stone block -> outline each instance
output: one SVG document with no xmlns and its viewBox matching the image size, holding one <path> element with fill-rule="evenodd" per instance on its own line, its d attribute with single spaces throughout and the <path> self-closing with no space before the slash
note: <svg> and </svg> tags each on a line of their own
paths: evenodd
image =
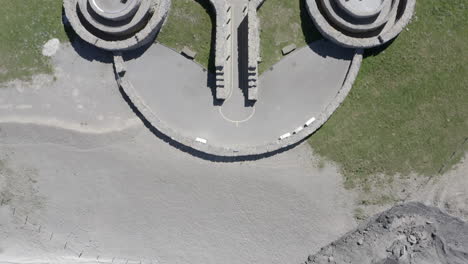
<svg viewBox="0 0 468 264">
<path fill-rule="evenodd" d="M 184 47 L 181 52 L 183 55 L 193 60 L 195 58 L 197 53 L 193 51 L 189 48 L 185 46 Z"/>
<path fill-rule="evenodd" d="M 295 44 L 291 44 L 287 46 L 282 49 L 282 54 L 285 55 L 286 55 L 292 52 L 296 49 L 296 45 Z"/>
</svg>

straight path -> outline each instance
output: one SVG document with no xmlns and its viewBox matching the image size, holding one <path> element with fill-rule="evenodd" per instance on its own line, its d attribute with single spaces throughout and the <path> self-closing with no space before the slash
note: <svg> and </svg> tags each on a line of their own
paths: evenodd
<svg viewBox="0 0 468 264">
<path fill-rule="evenodd" d="M 252 105 L 248 106 L 246 100 L 247 78 L 247 48 L 248 50 L 247 41 L 247 10 L 248 0 L 231 0 L 232 17 L 231 25 L 232 29 L 231 45 L 232 51 L 232 76 L 232 85 L 230 94 L 218 111 L 226 121 L 231 122 L 237 125 L 240 123 L 248 121 L 254 115 L 255 111 L 254 107 Z"/>
</svg>

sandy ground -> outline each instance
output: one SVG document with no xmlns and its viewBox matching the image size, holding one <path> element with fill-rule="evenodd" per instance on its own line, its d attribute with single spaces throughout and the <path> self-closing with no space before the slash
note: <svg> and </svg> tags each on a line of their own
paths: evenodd
<svg viewBox="0 0 468 264">
<path fill-rule="evenodd" d="M 303 263 L 306 256 L 335 240 L 357 225 L 353 217 L 357 196 L 343 188 L 341 175 L 335 165 L 326 164 L 322 169 L 314 165 L 315 157 L 306 143 L 287 152 L 262 160 L 237 163 L 217 163 L 200 159 L 175 149 L 151 134 L 134 115 L 119 94 L 113 78 L 112 67 L 106 58 L 91 61 L 63 50 L 71 48 L 63 45 L 53 57 L 56 68 L 56 80 L 49 76 L 36 76 L 31 83 L 15 82 L 0 91 L 0 263 L 120 263 L 203 264 L 219 263 L 240 264 Z M 405 185 L 407 199 L 439 206 L 445 211 L 466 219 L 468 195 L 467 162 L 463 161 L 457 168 L 422 185 L 423 180 L 408 180 Z M 380 206 L 375 212 L 386 209 Z"/>
<path fill-rule="evenodd" d="M 468 162 L 465 156 L 465 159 L 453 169 L 443 175 L 434 177 L 429 181 L 427 185 L 422 187 L 418 192 L 413 194 L 410 200 L 425 202 L 423 203 L 436 206 L 450 214 L 459 217 L 468 222 Z"/>
<path fill-rule="evenodd" d="M 53 57 L 56 68 L 56 80 L 46 76 L 36 76 L 31 83 L 15 82 L 0 91 L 0 229 L 0 263 L 128 263 L 195 264 L 298 263 L 305 256 L 337 238 L 356 225 L 353 214 L 354 195 L 344 190 L 341 177 L 335 167 L 329 166 L 319 169 L 312 164 L 314 158 L 307 144 L 287 152 L 264 160 L 238 163 L 217 163 L 200 159 L 180 151 L 165 143 L 148 131 L 134 115 L 119 93 L 112 75 L 112 66 L 104 59 L 91 61 L 63 50 L 71 48 L 63 45 Z"/>
<path fill-rule="evenodd" d="M 223 263 L 278 263 L 297 262 L 310 252 L 335 239 L 355 225 L 352 215 L 353 197 L 342 190 L 340 174 L 331 166 L 319 170 L 311 165 L 312 154 L 306 144 L 289 152 L 262 161 L 229 164 L 215 163 L 195 158 L 161 142 L 144 128 L 136 135 L 111 138 L 106 145 L 99 144 L 101 135 L 83 137 L 87 144 L 75 144 L 83 135 L 72 131 L 63 131 L 29 125 L 23 132 L 35 133 L 42 130 L 48 134 L 57 133 L 66 134 L 75 141 L 70 145 L 63 141 L 54 143 L 52 135 L 48 141 L 40 142 L 36 137 L 32 143 L 22 132 L 18 141 L 13 134 L 0 138 L 4 180 L 2 191 L 8 200 L 1 208 L 7 225 L 3 225 L 2 253 L 0 261 L 18 261 L 18 257 L 54 259 L 59 256 L 66 257 L 77 256 L 83 250 L 83 257 L 110 259 L 152 260 L 156 263 Z M 5 131 L 19 131 L 18 127 L 3 126 Z M 44 245 L 45 251 L 37 249 L 36 244 Z M 67 242 L 69 250 L 63 250 Z M 54 237 L 48 240 L 52 232 Z"/>
</svg>

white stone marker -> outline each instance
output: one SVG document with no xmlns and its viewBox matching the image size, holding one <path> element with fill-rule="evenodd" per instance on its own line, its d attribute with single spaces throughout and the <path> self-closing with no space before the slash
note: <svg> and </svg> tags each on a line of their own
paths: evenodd
<svg viewBox="0 0 468 264">
<path fill-rule="evenodd" d="M 195 141 L 200 143 L 205 144 L 207 143 L 207 140 L 202 138 L 198 138 L 198 136 L 195 140 Z"/>
<path fill-rule="evenodd" d="M 305 125 L 306 127 L 311 125 L 316 119 L 317 118 L 313 117 L 312 118 L 306 121 Z"/>
</svg>

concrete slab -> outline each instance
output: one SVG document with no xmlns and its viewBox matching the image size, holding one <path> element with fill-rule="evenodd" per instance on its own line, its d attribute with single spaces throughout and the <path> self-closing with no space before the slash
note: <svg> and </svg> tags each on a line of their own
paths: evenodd
<svg viewBox="0 0 468 264">
<path fill-rule="evenodd" d="M 285 55 L 289 54 L 290 53 L 296 49 L 296 45 L 295 44 L 291 44 L 287 46 L 285 46 L 282 50 L 282 54 Z"/>
</svg>

